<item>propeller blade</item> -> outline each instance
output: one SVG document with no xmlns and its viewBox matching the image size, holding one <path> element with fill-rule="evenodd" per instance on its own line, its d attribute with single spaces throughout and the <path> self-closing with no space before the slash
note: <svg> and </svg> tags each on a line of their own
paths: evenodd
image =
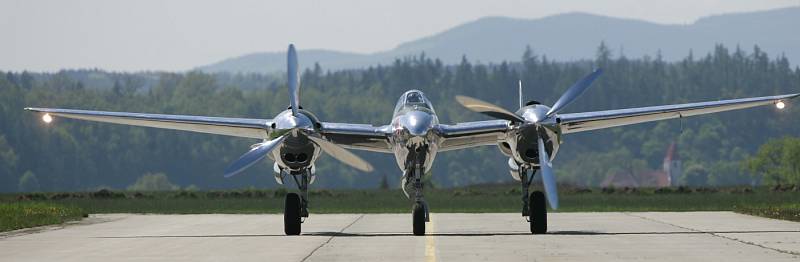
<svg viewBox="0 0 800 262">
<path fill-rule="evenodd" d="M 290 103 L 292 114 L 296 116 L 298 112 L 300 102 L 299 101 L 299 79 L 298 60 L 294 45 L 290 43 L 289 47 L 287 61 L 287 75 L 288 82 Z"/>
<path fill-rule="evenodd" d="M 329 155 L 338 160 L 357 169 L 366 172 L 370 172 L 374 170 L 373 166 L 361 158 L 349 151 L 333 143 L 323 139 L 311 136 L 306 136 L 310 139 Z"/>
<path fill-rule="evenodd" d="M 558 199 L 557 188 L 554 173 L 553 175 L 552 165 L 550 162 L 549 157 L 545 149 L 544 143 L 541 137 L 538 138 L 539 157 L 539 161 L 546 197 L 548 201 L 551 208 L 556 210 L 558 207 Z"/>
<path fill-rule="evenodd" d="M 578 81 L 569 88 L 556 102 L 550 110 L 545 114 L 549 117 L 558 112 L 578 98 L 591 84 L 602 72 L 602 69 L 597 69 L 591 73 Z"/>
<path fill-rule="evenodd" d="M 286 137 L 286 135 L 284 135 L 268 141 L 259 144 L 243 155 L 237 160 L 232 164 L 225 169 L 224 173 L 224 177 L 228 178 L 233 176 L 243 171 L 261 160 L 269 153 L 280 145 Z"/>
<path fill-rule="evenodd" d="M 472 111 L 484 114 L 492 117 L 511 121 L 521 123 L 526 122 L 523 118 L 511 112 L 493 104 L 477 99 L 465 96 L 457 95 L 455 98 L 461 105 Z"/>
</svg>

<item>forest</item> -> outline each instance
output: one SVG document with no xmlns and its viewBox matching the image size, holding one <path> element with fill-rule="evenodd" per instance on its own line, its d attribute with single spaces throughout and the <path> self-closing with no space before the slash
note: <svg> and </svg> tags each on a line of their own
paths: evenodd
<svg viewBox="0 0 800 262">
<path fill-rule="evenodd" d="M 259 140 L 107 124 L 57 118 L 50 124 L 43 123 L 37 114 L 24 111 L 24 107 L 53 107 L 96 110 L 239 117 L 270 118 L 287 107 L 288 98 L 284 76 L 251 74 L 148 72 L 125 73 L 88 69 L 48 73 L 26 72 L 0 72 L 0 191 L 76 191 L 102 188 L 125 189 L 145 175 L 165 174 L 171 184 L 181 188 L 221 189 L 234 188 L 273 188 L 278 186 L 272 177 L 272 163 L 266 161 L 233 178 L 223 179 L 222 170 Z M 708 54 L 688 54 L 679 62 L 665 62 L 659 52 L 640 58 L 627 58 L 621 50 L 613 50 L 601 43 L 593 60 L 554 61 L 530 48 L 520 51 L 520 60 L 489 64 L 472 61 L 466 55 L 457 65 L 447 65 L 424 54 L 396 59 L 392 64 L 352 70 L 326 71 L 324 65 L 316 64 L 302 74 L 301 104 L 324 121 L 388 125 L 396 99 L 407 89 L 420 89 L 432 100 L 441 123 L 450 123 L 488 119 L 458 105 L 452 97 L 459 94 L 476 97 L 514 110 L 517 106 L 517 81 L 522 80 L 525 99 L 551 104 L 573 83 L 594 68 L 602 68 L 604 73 L 582 97 L 568 107 L 566 113 L 793 93 L 800 92 L 800 70 L 781 55 L 770 56 L 756 47 L 746 49 L 717 46 Z M 785 110 L 765 107 L 566 135 L 554 165 L 559 183 L 596 188 L 610 174 L 622 171 L 660 170 L 667 146 L 675 142 L 684 172 L 679 183 L 699 186 L 754 185 L 777 183 L 798 183 L 799 167 L 783 172 L 771 172 L 763 158 L 777 150 L 760 152 L 759 147 L 768 142 L 774 148 L 779 141 L 791 141 L 800 149 L 800 143 L 787 137 L 800 136 L 800 109 L 791 100 Z M 465 150 L 441 153 L 433 166 L 431 181 L 436 188 L 511 182 L 505 158 L 495 146 L 487 146 Z M 390 154 L 356 152 L 377 167 L 373 173 L 361 173 L 326 156 L 318 162 L 315 188 L 376 188 L 386 179 L 391 187 L 397 187 L 401 174 Z"/>
</svg>

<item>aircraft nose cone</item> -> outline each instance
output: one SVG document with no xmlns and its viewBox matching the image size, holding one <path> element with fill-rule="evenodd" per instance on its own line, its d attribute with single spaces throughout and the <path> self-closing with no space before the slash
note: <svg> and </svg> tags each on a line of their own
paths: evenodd
<svg viewBox="0 0 800 262">
<path fill-rule="evenodd" d="M 429 114 L 422 112 L 417 111 L 413 111 L 406 114 L 404 118 L 403 125 L 409 133 L 414 136 L 425 136 L 431 128 L 433 121 L 433 117 Z"/>
</svg>

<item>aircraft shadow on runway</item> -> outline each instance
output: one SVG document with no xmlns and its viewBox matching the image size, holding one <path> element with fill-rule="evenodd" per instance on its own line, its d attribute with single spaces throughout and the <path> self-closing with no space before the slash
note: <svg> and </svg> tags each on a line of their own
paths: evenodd
<svg viewBox="0 0 800 262">
<path fill-rule="evenodd" d="M 650 235 L 669 235 L 692 234 L 744 234 L 767 233 L 800 233 L 800 230 L 751 230 L 749 231 L 676 231 L 654 232 L 608 232 L 586 231 L 555 231 L 549 232 L 545 235 Z M 285 234 L 220 234 L 218 235 L 153 235 L 131 236 L 102 236 L 93 238 L 119 239 L 152 238 L 223 238 L 258 237 L 285 237 Z M 364 232 L 356 233 L 334 232 L 307 232 L 300 236 L 319 236 L 342 237 L 385 237 L 414 236 L 410 233 L 390 232 Z M 440 236 L 445 237 L 449 236 L 462 237 L 502 236 L 527 235 L 532 235 L 528 232 L 454 232 L 450 233 L 446 232 L 428 233 L 429 236 Z"/>
</svg>

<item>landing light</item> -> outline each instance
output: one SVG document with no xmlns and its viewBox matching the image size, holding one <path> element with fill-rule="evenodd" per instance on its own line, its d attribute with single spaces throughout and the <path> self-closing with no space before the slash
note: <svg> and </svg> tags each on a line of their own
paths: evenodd
<svg viewBox="0 0 800 262">
<path fill-rule="evenodd" d="M 46 123 L 51 123 L 53 119 L 51 115 L 47 113 L 42 116 L 42 120 Z"/>
<path fill-rule="evenodd" d="M 775 104 L 777 108 L 778 109 L 784 109 L 786 105 L 783 101 L 779 101 Z"/>
</svg>

